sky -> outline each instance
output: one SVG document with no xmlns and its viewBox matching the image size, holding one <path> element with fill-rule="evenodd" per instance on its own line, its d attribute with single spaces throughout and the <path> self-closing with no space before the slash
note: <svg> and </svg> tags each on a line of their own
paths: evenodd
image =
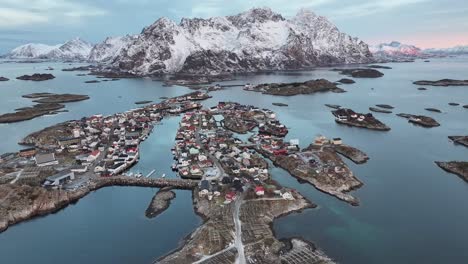
<svg viewBox="0 0 468 264">
<path fill-rule="evenodd" d="M 287 18 L 295 15 L 300 8 L 308 8 L 332 21 L 341 31 L 361 39 L 370 44 L 389 42 L 394 40 L 424 48 L 432 48 L 449 47 L 457 45 L 468 45 L 468 1 L 463 0 L 294 0 L 131 0 L 0 0 L 0 55 L 17 46 L 32 42 L 50 44 L 62 43 L 69 39 L 79 37 L 93 43 L 100 42 L 108 36 L 115 36 L 140 33 L 143 28 L 164 16 L 179 22 L 182 17 L 206 17 L 232 15 L 242 12 L 254 7 L 268 7 Z"/>
</svg>

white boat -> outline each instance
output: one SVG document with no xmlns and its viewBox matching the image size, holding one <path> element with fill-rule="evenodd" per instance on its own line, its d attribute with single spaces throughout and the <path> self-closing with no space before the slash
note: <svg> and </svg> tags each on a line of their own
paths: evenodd
<svg viewBox="0 0 468 264">
<path fill-rule="evenodd" d="M 161 178 L 165 178 L 166 174 L 162 174 Z"/>
</svg>

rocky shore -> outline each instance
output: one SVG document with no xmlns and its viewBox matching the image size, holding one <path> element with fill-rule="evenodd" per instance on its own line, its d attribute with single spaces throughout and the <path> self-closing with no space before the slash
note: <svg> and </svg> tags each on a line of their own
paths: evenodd
<svg viewBox="0 0 468 264">
<path fill-rule="evenodd" d="M 414 83 L 412 84 L 419 85 L 438 86 L 445 86 L 443 87 L 452 86 L 468 86 L 468 80 L 463 80 L 445 79 L 441 79 L 443 80 L 432 81 L 424 80 L 412 82 Z"/>
<path fill-rule="evenodd" d="M 144 100 L 142 101 L 138 101 L 134 103 L 138 105 L 153 103 L 151 102 L 153 101 L 148 100 Z"/>
<path fill-rule="evenodd" d="M 34 119 L 34 118 L 45 115 L 56 114 L 60 112 L 59 110 L 66 106 L 61 103 L 75 102 L 89 99 L 89 96 L 84 95 L 66 94 L 37 93 L 29 94 L 22 96 L 25 98 L 34 99 L 33 102 L 38 103 L 30 107 L 17 108 L 15 113 L 7 113 L 0 116 L 0 123 L 10 123 L 17 122 Z"/>
<path fill-rule="evenodd" d="M 311 243 L 300 238 L 292 238 L 292 239 L 285 241 L 286 246 L 283 250 L 282 249 L 283 253 L 280 258 L 282 264 L 314 263 L 321 264 L 331 264 L 335 263 L 329 258 L 320 250 L 316 248 L 314 244 Z"/>
<path fill-rule="evenodd" d="M 336 84 L 324 79 L 318 79 L 316 80 L 312 80 L 300 83 L 280 83 L 262 84 L 251 87 L 246 87 L 245 90 L 257 92 L 260 92 L 264 94 L 274 95 L 281 96 L 292 96 L 302 94 L 311 94 L 319 92 L 329 92 L 341 93 L 346 91 L 336 86 Z"/>
<path fill-rule="evenodd" d="M 468 147 L 468 136 L 449 136 L 448 138 L 454 142 L 456 144 L 460 144 L 466 147 Z"/>
<path fill-rule="evenodd" d="M 169 207 L 171 202 L 176 196 L 176 194 L 170 189 L 172 188 L 161 188 L 155 195 L 152 200 L 145 213 L 146 217 L 151 218 L 153 218 L 165 211 Z"/>
<path fill-rule="evenodd" d="M 346 145 L 342 144 L 340 145 L 333 145 L 333 149 L 338 153 L 342 155 L 357 164 L 361 164 L 366 163 L 369 159 L 368 155 L 362 151 L 356 148 Z"/>
<path fill-rule="evenodd" d="M 458 175 L 461 178 L 467 182 L 468 182 L 468 162 L 459 161 L 455 161 L 445 162 L 436 161 L 435 163 L 441 168 L 446 171 L 450 173 Z"/>
<path fill-rule="evenodd" d="M 333 69 L 333 71 L 338 71 L 340 74 L 345 75 L 356 78 L 378 78 L 383 76 L 385 75 L 381 72 L 377 70 L 368 68 L 355 68 L 353 69 Z"/>
<path fill-rule="evenodd" d="M 272 155 L 258 148 L 255 150 L 271 160 L 273 164 L 285 170 L 291 175 L 300 181 L 308 183 L 312 185 L 319 190 L 333 196 L 354 206 L 359 206 L 359 200 L 347 193 L 360 187 L 364 184 L 357 179 L 341 158 L 333 147 L 323 147 L 312 144 L 294 155 L 284 156 L 278 156 Z M 310 155 L 315 156 L 314 163 L 323 164 L 336 164 L 335 169 L 339 167 L 339 173 L 329 168 L 322 168 L 322 171 L 313 169 L 306 161 Z M 357 161 L 361 161 L 365 159 L 363 154 L 357 152 L 351 153 L 351 149 L 346 149 L 345 153 Z"/>
<path fill-rule="evenodd" d="M 433 127 L 437 127 L 441 125 L 434 119 L 430 117 L 421 115 L 415 115 L 403 113 L 401 113 L 396 115 L 407 119 L 408 119 L 408 122 L 424 127 L 430 128 Z"/>
<path fill-rule="evenodd" d="M 25 75 L 17 77 L 16 79 L 21 80 L 38 81 L 44 81 L 52 79 L 56 78 L 55 77 L 55 76 L 51 74 L 40 74 L 36 73 L 32 75 Z"/>
</svg>

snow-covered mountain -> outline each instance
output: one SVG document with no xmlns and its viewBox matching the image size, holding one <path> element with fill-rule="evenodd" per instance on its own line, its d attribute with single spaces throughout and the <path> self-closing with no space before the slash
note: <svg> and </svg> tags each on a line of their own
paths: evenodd
<svg viewBox="0 0 468 264">
<path fill-rule="evenodd" d="M 341 32 L 329 21 L 324 17 L 319 16 L 308 10 L 301 10 L 294 18 L 286 19 L 267 8 L 258 8 L 233 16 L 222 17 L 184 19 L 178 24 L 166 18 L 159 19 L 153 24 L 143 29 L 141 33 L 123 47 L 118 55 L 108 65 L 114 69 L 141 75 L 167 73 L 216 74 L 230 72 L 250 72 L 266 70 L 298 69 L 322 65 L 352 63 L 363 63 L 372 62 L 373 58 L 366 43 Z"/>
<path fill-rule="evenodd" d="M 14 49 L 8 54 L 6 56 L 11 58 L 20 59 L 25 59 L 38 58 L 47 54 L 53 50 L 58 48 L 62 45 L 58 45 L 54 46 L 36 43 L 30 43 L 18 47 Z"/>
<path fill-rule="evenodd" d="M 404 44 L 394 41 L 390 43 L 385 43 L 370 47 L 370 50 L 376 58 L 416 58 L 420 57 L 424 55 L 421 49 L 415 46 L 411 45 Z"/>
<path fill-rule="evenodd" d="M 92 46 L 91 44 L 78 38 L 75 38 L 63 44 L 56 45 L 34 44 L 28 44 L 20 46 L 14 49 L 6 55 L 7 58 L 16 59 L 37 59 L 60 60 L 62 61 L 67 60 L 82 61 L 88 59 Z"/>
<path fill-rule="evenodd" d="M 424 54 L 425 53 L 436 55 L 463 55 L 468 54 L 468 45 L 466 46 L 458 46 L 450 48 L 434 49 L 428 49 L 424 50 Z"/>
<path fill-rule="evenodd" d="M 96 62 L 106 62 L 111 60 L 115 58 L 119 54 L 123 47 L 127 46 L 132 41 L 137 37 L 133 36 L 127 35 L 122 37 L 108 37 L 101 43 L 96 44 L 92 49 L 89 55 L 89 61 Z"/>
</svg>

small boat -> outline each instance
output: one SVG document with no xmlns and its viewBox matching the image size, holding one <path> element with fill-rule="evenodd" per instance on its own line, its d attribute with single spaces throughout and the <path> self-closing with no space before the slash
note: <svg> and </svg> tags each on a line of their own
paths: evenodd
<svg viewBox="0 0 468 264">
<path fill-rule="evenodd" d="M 162 174 L 161 178 L 165 178 L 166 174 Z"/>
<path fill-rule="evenodd" d="M 171 167 L 172 171 L 177 171 L 178 169 L 176 164 L 173 164 Z"/>
</svg>

